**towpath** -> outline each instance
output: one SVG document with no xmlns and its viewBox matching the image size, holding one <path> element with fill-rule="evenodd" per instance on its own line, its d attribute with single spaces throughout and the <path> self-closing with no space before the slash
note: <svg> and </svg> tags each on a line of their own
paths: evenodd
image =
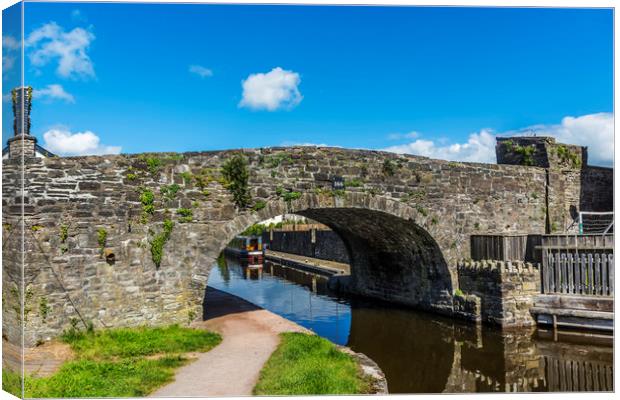
<svg viewBox="0 0 620 400">
<path fill-rule="evenodd" d="M 177 370 L 174 382 L 162 387 L 150 396 L 154 397 L 181 397 L 242 396 L 251 395 L 262 368 L 279 343 L 279 333 L 291 331 L 300 332 L 309 332 L 304 328 L 271 312 L 258 307 L 236 296 L 208 287 L 207 292 L 207 314 L 204 321 L 192 324 L 194 326 L 221 333 L 223 341 L 209 352 L 197 354 L 197 360 Z"/>
</svg>

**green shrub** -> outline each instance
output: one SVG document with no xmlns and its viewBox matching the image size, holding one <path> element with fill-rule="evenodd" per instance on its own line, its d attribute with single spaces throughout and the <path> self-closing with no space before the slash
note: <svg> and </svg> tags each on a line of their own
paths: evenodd
<svg viewBox="0 0 620 400">
<path fill-rule="evenodd" d="M 226 182 L 225 186 L 233 196 L 233 202 L 240 208 L 245 208 L 250 204 L 251 198 L 248 185 L 249 176 L 248 163 L 246 158 L 241 155 L 235 155 L 223 164 L 221 172 Z"/>
<path fill-rule="evenodd" d="M 147 157 L 146 162 L 148 171 L 149 171 L 152 176 L 154 176 L 158 174 L 162 165 L 163 164 L 161 159 L 155 156 L 151 157 Z"/>
<path fill-rule="evenodd" d="M 254 224 L 249 227 L 242 232 L 242 235 L 247 236 L 261 236 L 262 234 L 268 227 L 264 225 L 259 223 L 260 224 Z"/>
<path fill-rule="evenodd" d="M 290 201 L 296 200 L 300 198 L 302 194 L 300 192 L 294 191 L 290 191 L 282 194 L 282 198 L 287 202 L 292 202 Z"/>
<path fill-rule="evenodd" d="M 396 163 L 392 160 L 390 159 L 386 159 L 383 164 L 382 169 L 384 175 L 389 176 L 394 176 L 396 172 L 397 167 Z"/>
</svg>

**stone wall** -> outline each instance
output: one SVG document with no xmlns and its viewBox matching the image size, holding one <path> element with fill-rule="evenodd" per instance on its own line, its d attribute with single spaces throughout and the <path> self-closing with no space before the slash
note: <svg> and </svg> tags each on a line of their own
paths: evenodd
<svg viewBox="0 0 620 400">
<path fill-rule="evenodd" d="M 614 211 L 613 196 L 613 169 L 609 168 L 589 166 L 581 170 L 580 182 L 579 211 Z"/>
<path fill-rule="evenodd" d="M 270 249 L 283 252 L 321 259 L 334 261 L 348 264 L 350 262 L 348 252 L 345 245 L 342 240 L 334 231 L 328 230 L 314 230 L 314 235 L 311 229 L 306 231 L 275 231 L 263 233 L 263 243 L 268 244 Z"/>
<path fill-rule="evenodd" d="M 481 321 L 499 325 L 503 327 L 524 326 L 535 325 L 535 321 L 529 311 L 533 305 L 535 296 L 540 293 L 540 273 L 539 266 L 531 263 L 525 263 L 521 261 L 466 261 L 458 263 L 459 289 L 467 295 L 474 295 L 480 298 Z"/>
<path fill-rule="evenodd" d="M 383 152 L 334 148 L 295 147 L 175 154 L 156 154 L 26 159 L 23 194 L 19 159 L 3 160 L 3 223 L 6 229 L 15 229 L 23 213 L 25 244 L 25 339 L 27 346 L 56 335 L 76 322 L 80 327 L 92 321 L 96 327 L 185 322 L 199 315 L 210 270 L 221 250 L 233 237 L 255 223 L 283 214 L 296 213 L 328 225 L 350 249 L 351 290 L 362 295 L 447 314 L 453 314 L 452 294 L 458 286 L 456 260 L 469 257 L 469 236 L 478 233 L 545 233 L 547 214 L 547 170 L 538 167 L 450 162 Z M 243 154 L 249 162 L 251 207 L 240 209 L 233 202 L 221 173 L 222 164 L 236 154 Z M 164 219 L 174 221 L 174 228 L 163 248 L 160 266 L 152 260 L 153 243 L 162 235 Z M 5 317 L 2 328 L 11 341 L 17 341 L 15 321 Z M 357 183 L 342 190 L 331 189 L 336 176 Z M 569 209 L 572 196 L 555 196 L 559 208 Z M 152 191 L 155 201 L 147 208 L 142 198 L 145 188 Z M 2 287 L 5 298 L 11 296 L 9 284 Z M 107 233 L 104 243 L 100 243 L 101 232 Z M 179 185 L 171 196 L 170 185 Z"/>
</svg>

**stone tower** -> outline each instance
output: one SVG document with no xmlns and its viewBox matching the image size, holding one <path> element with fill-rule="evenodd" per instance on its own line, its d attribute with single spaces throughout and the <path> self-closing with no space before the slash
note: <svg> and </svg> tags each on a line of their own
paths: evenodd
<svg viewBox="0 0 620 400">
<path fill-rule="evenodd" d="M 537 136 L 521 136 L 519 137 L 497 138 L 496 150 L 497 162 L 499 164 L 534 166 L 556 170 L 580 170 L 587 165 L 587 147 L 582 146 L 559 143 L 553 137 Z"/>
<path fill-rule="evenodd" d="M 546 234 L 565 233 L 577 228 L 572 222 L 577 218 L 579 211 L 590 210 L 594 201 L 587 201 L 585 193 L 588 193 L 588 185 L 597 179 L 595 176 L 600 168 L 587 166 L 587 147 L 556 142 L 555 138 L 542 136 L 522 136 L 520 137 L 497 138 L 496 153 L 498 164 L 519 165 L 545 168 L 547 184 L 546 193 L 539 193 L 534 195 L 544 195 L 546 199 Z"/>
</svg>

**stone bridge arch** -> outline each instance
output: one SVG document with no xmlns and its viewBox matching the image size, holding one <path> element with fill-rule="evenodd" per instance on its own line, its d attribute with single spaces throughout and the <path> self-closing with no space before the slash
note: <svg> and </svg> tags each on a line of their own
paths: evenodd
<svg viewBox="0 0 620 400">
<path fill-rule="evenodd" d="M 452 307 L 451 296 L 454 286 L 455 273 L 443 254 L 452 252 L 450 248 L 442 249 L 430 232 L 418 224 L 425 219 L 418 210 L 404 203 L 386 197 L 362 193 L 351 193 L 338 197 L 306 193 L 294 202 L 285 202 L 281 200 L 269 201 L 264 209 L 251 216 L 238 216 L 224 226 L 223 230 L 226 234 L 207 256 L 214 260 L 217 256 L 233 238 L 252 224 L 280 215 L 293 213 L 310 218 L 328 226 L 338 234 L 346 245 L 351 263 L 351 277 L 347 290 L 353 293 L 392 302 L 450 314 Z M 203 269 L 203 265 L 195 265 L 196 269 Z"/>
</svg>

